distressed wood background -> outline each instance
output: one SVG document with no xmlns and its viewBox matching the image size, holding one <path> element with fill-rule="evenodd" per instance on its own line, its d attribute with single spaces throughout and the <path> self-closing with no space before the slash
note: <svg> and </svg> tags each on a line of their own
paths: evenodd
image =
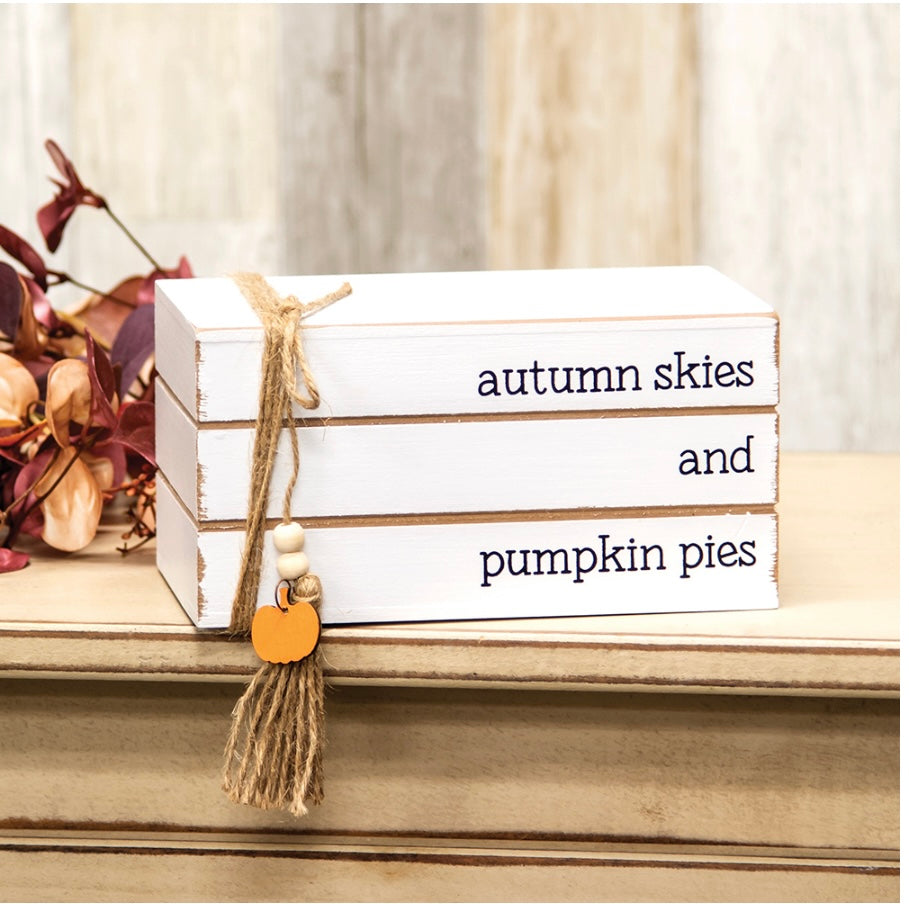
<svg viewBox="0 0 909 904">
<path fill-rule="evenodd" d="M 0 10 L 0 220 L 39 243 L 33 211 L 49 197 L 43 139 L 52 135 L 70 152 L 87 183 L 103 192 L 158 256 L 171 264 L 185 251 L 201 276 L 249 267 L 272 273 L 710 263 L 776 305 L 782 320 L 782 444 L 788 449 L 898 449 L 899 197 L 898 131 L 899 13 L 897 5 L 488 5 L 71 5 L 1 5 Z M 100 215 L 80 210 L 59 255 L 62 265 L 87 282 L 104 283 L 144 264 Z"/>
</svg>

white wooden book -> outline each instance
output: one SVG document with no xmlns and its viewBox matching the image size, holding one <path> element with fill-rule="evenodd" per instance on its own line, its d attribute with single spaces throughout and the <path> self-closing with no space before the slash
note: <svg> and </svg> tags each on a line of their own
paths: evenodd
<svg viewBox="0 0 909 904">
<path fill-rule="evenodd" d="M 296 428 L 303 466 L 292 498 L 293 517 L 316 517 L 552 509 L 711 505 L 773 504 L 777 497 L 777 414 L 769 412 L 644 416 L 495 419 L 311 425 Z M 244 521 L 246 517 L 254 430 L 249 426 L 202 427 L 191 420 L 164 384 L 157 385 L 157 462 L 195 519 L 202 521 Z M 288 437 L 283 436 L 275 459 L 268 516 L 279 517 L 291 459 Z"/>
<path fill-rule="evenodd" d="M 302 466 L 292 500 L 292 516 L 307 525 L 307 553 L 325 585 L 325 623 L 710 610 L 775 606 L 778 433 L 778 319 L 769 307 L 709 267 L 349 276 L 354 294 L 305 320 L 304 346 L 324 402 L 315 412 L 296 412 Z M 225 627 L 242 556 L 262 351 L 262 326 L 231 280 L 158 281 L 156 311 L 157 453 L 161 474 L 158 520 L 158 566 L 193 619 L 201 626 Z M 335 290 L 344 276 L 271 279 L 276 291 L 306 301 Z M 275 523 L 290 471 L 289 437 L 284 434 L 277 452 L 266 516 Z M 267 538 L 259 604 L 272 603 L 276 576 L 270 542 Z"/>
<path fill-rule="evenodd" d="M 304 301 L 320 297 L 349 280 L 353 294 L 304 320 L 306 353 L 324 400 L 315 415 L 334 418 L 482 413 L 776 405 L 778 400 L 778 321 L 770 306 L 708 266 L 657 268 L 358 275 L 271 278 L 270 282 L 282 295 L 293 294 Z M 232 281 L 225 279 L 161 280 L 156 285 L 156 364 L 159 374 L 194 419 L 203 422 L 256 420 L 263 331 L 260 322 Z"/>
<path fill-rule="evenodd" d="M 665 515 L 624 512 L 549 516 L 536 513 L 532 519 L 450 521 L 397 521 L 306 527 L 306 551 L 324 586 L 322 617 L 327 625 L 369 622 L 446 620 L 775 608 L 778 604 L 776 578 L 777 516 L 766 507 L 755 511 Z M 242 529 L 198 524 L 183 506 L 165 478 L 158 483 L 158 562 L 163 575 L 193 621 L 202 628 L 227 627 L 246 534 Z M 264 541 L 263 576 L 275 575 L 275 555 L 269 530 Z M 259 605 L 273 604 L 275 581 L 264 577 L 259 589 Z"/>
</svg>

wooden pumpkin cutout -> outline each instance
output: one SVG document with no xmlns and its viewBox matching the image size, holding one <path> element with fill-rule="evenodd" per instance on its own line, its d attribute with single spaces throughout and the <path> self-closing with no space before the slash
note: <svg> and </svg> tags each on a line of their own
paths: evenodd
<svg viewBox="0 0 909 904">
<path fill-rule="evenodd" d="M 274 606 L 267 605 L 258 608 L 253 619 L 251 631 L 254 650 L 262 660 L 273 663 L 288 663 L 301 660 L 311 654 L 319 641 L 321 626 L 318 611 L 308 602 L 291 603 L 287 586 L 280 586 L 278 590 L 279 604 Z"/>
</svg>

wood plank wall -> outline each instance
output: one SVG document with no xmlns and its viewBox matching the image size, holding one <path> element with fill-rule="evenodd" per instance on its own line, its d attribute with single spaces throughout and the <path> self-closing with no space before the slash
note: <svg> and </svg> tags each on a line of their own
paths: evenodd
<svg viewBox="0 0 909 904">
<path fill-rule="evenodd" d="M 565 5 L 496 5 L 488 8 L 487 68 L 489 187 L 489 265 L 494 268 L 667 265 L 693 262 L 695 255 L 695 111 L 694 7 L 682 5 Z"/>
<path fill-rule="evenodd" d="M 781 387 L 784 400 L 781 422 L 783 439 L 842 449 L 898 449 L 899 211 L 899 11 L 894 5 L 865 5 L 705 6 L 700 9 L 700 170 L 699 256 L 774 303 L 781 316 Z"/>
<path fill-rule="evenodd" d="M 121 214 L 166 262 L 186 251 L 201 275 L 250 267 L 269 273 L 710 263 L 775 304 L 782 316 L 782 443 L 789 449 L 898 449 L 898 129 L 899 11 L 896 5 L 169 5 L 0 6 L 0 111 L 6 129 L 0 157 L 0 220 L 38 240 L 33 210 L 48 197 L 41 140 L 52 134 L 71 152 L 87 182 L 109 196 Z M 93 211 L 81 211 L 64 246 L 63 263 L 86 280 L 104 282 L 143 263 Z"/>
</svg>

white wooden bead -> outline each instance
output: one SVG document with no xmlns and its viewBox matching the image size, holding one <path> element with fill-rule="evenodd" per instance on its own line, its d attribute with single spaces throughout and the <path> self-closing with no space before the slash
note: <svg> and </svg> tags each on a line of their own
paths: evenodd
<svg viewBox="0 0 909 904">
<path fill-rule="evenodd" d="M 277 562 L 277 567 L 280 577 L 285 580 L 294 580 L 306 574 L 309 570 L 309 560 L 305 553 L 298 551 L 297 552 L 285 553 L 279 556 Z"/>
<path fill-rule="evenodd" d="M 281 553 L 293 553 L 302 550 L 304 543 L 304 530 L 297 522 L 289 522 L 277 525 L 273 532 L 273 541 L 276 549 Z"/>
</svg>

